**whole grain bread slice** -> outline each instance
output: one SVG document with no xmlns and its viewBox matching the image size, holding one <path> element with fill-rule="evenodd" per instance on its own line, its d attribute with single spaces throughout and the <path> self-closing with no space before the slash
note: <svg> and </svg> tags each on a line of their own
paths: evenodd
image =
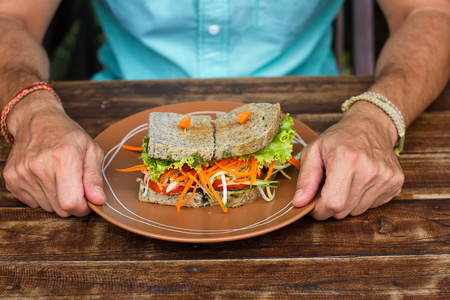
<svg viewBox="0 0 450 300">
<path fill-rule="evenodd" d="M 215 149 L 214 158 L 218 160 L 225 158 L 250 154 L 264 147 L 271 142 L 279 130 L 281 122 L 281 109 L 279 104 L 263 103 L 252 103 L 237 108 L 227 113 L 217 114 L 215 122 Z M 252 113 L 248 120 L 243 124 L 239 123 L 236 118 L 243 110 L 252 111 Z"/>
<path fill-rule="evenodd" d="M 157 193 L 151 189 L 146 187 L 144 181 L 141 181 L 138 195 L 138 199 L 142 202 L 148 202 L 163 205 L 174 206 L 178 203 L 180 195 L 164 195 Z M 203 194 L 201 191 L 196 193 L 186 206 L 187 207 L 192 207 L 196 208 L 208 205 L 208 203 L 205 199 Z M 189 192 L 184 196 L 183 201 L 187 200 L 192 194 L 192 192 Z"/>
<path fill-rule="evenodd" d="M 153 158 L 168 159 L 178 161 L 184 158 L 189 158 L 195 154 L 200 155 L 203 161 L 210 161 L 214 153 L 214 128 L 211 117 L 206 115 L 191 116 L 190 128 L 186 130 L 179 127 L 178 124 L 182 119 L 188 116 L 175 113 L 151 112 L 149 116 L 148 123 L 148 156 Z"/>
<path fill-rule="evenodd" d="M 157 193 L 151 189 L 145 187 L 145 183 L 141 181 L 139 190 L 138 199 L 142 202 L 146 202 L 163 205 L 174 206 L 178 203 L 180 195 L 164 195 Z M 240 207 L 240 206 L 251 203 L 258 199 L 261 195 L 257 187 L 253 187 L 255 188 L 233 191 L 227 191 L 227 207 L 232 208 Z M 207 206 L 218 206 L 219 204 L 214 197 L 205 197 L 202 191 L 197 191 L 191 200 L 184 206 L 186 207 L 195 208 Z M 189 192 L 184 196 L 183 201 L 187 200 L 193 193 Z M 223 191 L 216 191 L 221 199 L 223 195 Z"/>
</svg>

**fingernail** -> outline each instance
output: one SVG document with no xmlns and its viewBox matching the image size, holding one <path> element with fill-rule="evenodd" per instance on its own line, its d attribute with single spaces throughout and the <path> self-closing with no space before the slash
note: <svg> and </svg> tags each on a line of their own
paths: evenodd
<svg viewBox="0 0 450 300">
<path fill-rule="evenodd" d="M 293 202 L 298 202 L 296 201 L 300 200 L 303 195 L 304 194 L 303 189 L 300 189 L 296 191 L 293 198 Z"/>
<path fill-rule="evenodd" d="M 303 195 L 303 191 L 304 190 L 300 189 L 296 191 L 295 190 L 294 199 L 298 199 L 302 197 Z"/>
<path fill-rule="evenodd" d="M 104 196 L 105 194 L 103 188 L 100 186 L 95 186 L 94 189 L 96 192 L 97 193 L 100 195 Z"/>
</svg>

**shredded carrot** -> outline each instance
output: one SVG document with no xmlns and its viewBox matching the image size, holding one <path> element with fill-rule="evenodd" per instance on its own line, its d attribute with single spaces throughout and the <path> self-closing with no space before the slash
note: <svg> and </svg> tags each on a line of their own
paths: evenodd
<svg viewBox="0 0 450 300">
<path fill-rule="evenodd" d="M 125 145 L 122 145 L 122 148 L 126 150 L 140 152 L 144 151 L 143 150 L 143 148 L 142 147 L 138 147 L 127 145 L 123 144 Z"/>
<path fill-rule="evenodd" d="M 243 124 L 248 120 L 252 113 L 252 111 L 247 111 L 245 110 L 241 112 L 236 118 L 239 123 Z"/>
<path fill-rule="evenodd" d="M 186 117 L 182 119 L 178 124 L 179 127 L 185 129 L 189 129 L 191 120 L 191 117 Z"/>
<path fill-rule="evenodd" d="M 287 162 L 291 163 L 292 165 L 298 169 L 300 169 L 300 162 L 297 160 L 292 156 L 290 159 L 287 159 Z"/>
<path fill-rule="evenodd" d="M 181 173 L 182 175 L 177 177 L 172 180 L 179 182 L 180 182 L 192 177 L 192 175 L 198 174 L 197 173 L 195 169 L 193 169 L 188 171 L 178 170 L 180 175 Z"/>
<path fill-rule="evenodd" d="M 257 160 L 253 157 L 252 156 L 251 161 L 250 182 L 250 186 L 251 188 L 253 184 L 256 180 L 258 171 L 257 168 Z"/>
<path fill-rule="evenodd" d="M 242 160 L 238 160 L 237 170 L 239 171 L 243 162 Z"/>
<path fill-rule="evenodd" d="M 173 169 L 173 172 L 170 173 L 168 177 L 172 179 L 173 180 L 175 180 L 180 173 L 179 170 Z"/>
<path fill-rule="evenodd" d="M 227 158 L 219 161 L 215 161 L 215 164 L 206 169 L 206 171 L 208 174 L 212 174 L 212 171 L 216 170 L 220 167 L 217 165 L 226 165 L 233 159 L 231 158 Z"/>
<path fill-rule="evenodd" d="M 174 169 L 168 169 L 170 170 L 166 170 L 163 175 L 160 176 L 159 183 L 162 184 L 164 180 L 165 179 L 169 177 L 172 178 L 179 173 L 178 170 Z"/>
<path fill-rule="evenodd" d="M 180 212 L 180 208 L 182 203 L 182 201 L 184 197 L 187 193 L 190 188 L 190 187 L 194 181 L 191 179 L 189 179 L 188 182 L 180 195 L 179 200 L 176 206 L 178 212 Z"/>
<path fill-rule="evenodd" d="M 185 174 L 197 184 L 199 183 L 198 178 L 197 180 L 198 174 L 194 169 L 193 171 L 195 172 L 192 172 L 192 171 Z M 193 173 L 195 174 L 192 174 Z"/>
<path fill-rule="evenodd" d="M 192 199 L 195 194 L 196 190 L 198 186 L 198 183 L 196 183 L 195 187 L 194 185 L 194 190 L 193 190 L 191 195 L 186 201 L 181 203 L 180 206 L 181 207 L 177 207 L 178 212 L 180 212 L 179 208 L 182 207 L 188 204 Z"/>
<path fill-rule="evenodd" d="M 265 182 L 270 178 L 270 177 L 273 171 L 273 163 L 274 165 L 273 161 L 272 161 L 269 166 L 266 178 L 262 181 Z"/>
<path fill-rule="evenodd" d="M 251 172 L 243 172 L 235 171 L 231 169 L 226 166 L 223 166 L 220 164 L 213 158 L 213 162 L 221 169 L 225 171 L 229 172 L 229 173 L 239 177 L 244 177 L 251 174 L 249 173 Z"/>
<path fill-rule="evenodd" d="M 179 176 L 174 179 L 174 181 L 181 183 L 183 181 L 189 178 L 188 177 L 187 175 L 181 175 L 183 176 Z"/>
<path fill-rule="evenodd" d="M 208 188 L 208 184 L 207 186 L 206 180 L 207 176 L 206 175 L 204 171 L 203 173 L 203 169 L 198 175 L 201 185 L 202 184 L 205 189 L 205 190 L 208 194 L 212 194 L 212 193 Z"/>
<path fill-rule="evenodd" d="M 214 166 L 211 166 L 204 171 L 209 175 L 207 176 L 209 176 L 213 175 L 219 171 L 220 171 L 220 170 L 217 165 L 212 165 Z"/>
<path fill-rule="evenodd" d="M 181 170 L 179 170 L 179 173 L 182 175 L 177 177 L 173 180 L 179 182 L 180 182 L 185 180 L 189 178 L 188 177 L 186 173 Z"/>
<path fill-rule="evenodd" d="M 219 172 L 223 171 L 224 168 L 228 170 L 234 170 L 237 162 L 233 162 L 225 165 L 221 165 L 222 168 L 219 168 L 221 167 L 215 165 L 216 168 L 214 170 L 208 169 L 207 172 L 208 177 L 209 177 L 213 176 Z M 237 168 L 236 167 L 236 172 L 239 172 Z"/>
<path fill-rule="evenodd" d="M 213 187 L 212 184 L 207 177 L 204 177 L 204 179 L 211 191 L 213 196 L 215 197 L 222 209 L 226 214 L 227 211 L 227 207 L 224 207 L 222 201 Z"/>
<path fill-rule="evenodd" d="M 143 164 L 139 165 L 137 165 L 129 168 L 121 169 L 116 169 L 117 171 L 128 172 L 139 171 L 143 171 L 147 170 L 147 166 Z"/>
<path fill-rule="evenodd" d="M 249 160 L 245 160 L 244 163 L 244 167 L 246 170 L 249 166 Z"/>
</svg>

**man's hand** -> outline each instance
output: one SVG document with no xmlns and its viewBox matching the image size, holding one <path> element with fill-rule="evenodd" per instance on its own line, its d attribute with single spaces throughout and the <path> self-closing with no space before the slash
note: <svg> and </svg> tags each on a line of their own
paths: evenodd
<svg viewBox="0 0 450 300">
<path fill-rule="evenodd" d="M 293 205 L 300 207 L 305 205 L 313 199 L 324 176 L 325 180 L 318 203 L 311 214 L 317 219 L 325 219 L 330 217 L 343 218 L 348 215 L 359 215 L 368 209 L 382 205 L 400 193 L 405 178 L 393 149 L 398 137 L 393 123 L 385 113 L 370 103 L 359 102 L 353 105 L 341 122 L 331 127 L 302 151 L 302 165 L 297 184 L 297 192 L 293 200 Z M 399 108 L 403 115 L 406 127 L 422 113 L 442 91 L 450 79 L 450 37 L 448 33 L 450 28 L 450 4 L 448 0 L 419 1 L 400 1 L 378 0 L 379 4 L 385 15 L 389 25 L 390 35 L 378 57 L 374 82 L 370 87 L 371 91 L 379 93 L 386 97 Z"/>
<path fill-rule="evenodd" d="M 46 91 L 36 91 L 25 98 L 13 109 L 8 117 L 8 125 L 15 140 L 3 174 L 7 189 L 20 200 L 31 207 L 39 207 L 50 212 L 55 212 L 62 217 L 87 215 L 90 211 L 87 201 L 100 205 L 106 201 L 102 186 L 101 164 L 103 157 L 102 149 L 92 140 L 82 128 L 67 116 L 58 102 Z"/>
<path fill-rule="evenodd" d="M 297 191 L 293 200 L 293 206 L 302 207 L 311 201 L 317 192 L 320 184 L 325 176 L 325 182 L 320 193 L 320 197 L 311 215 L 318 220 L 322 220 L 332 217 L 341 219 L 349 215 L 360 215 L 370 208 L 377 207 L 386 203 L 401 192 L 401 188 L 404 182 L 404 174 L 393 149 L 397 136 L 396 129 L 388 116 L 373 104 L 358 102 L 350 110 L 342 120 L 327 130 L 302 151 L 301 160 L 301 167 L 297 183 Z"/>
</svg>

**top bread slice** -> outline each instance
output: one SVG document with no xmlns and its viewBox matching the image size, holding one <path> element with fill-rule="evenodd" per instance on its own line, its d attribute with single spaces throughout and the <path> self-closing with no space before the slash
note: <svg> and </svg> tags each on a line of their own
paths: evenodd
<svg viewBox="0 0 450 300">
<path fill-rule="evenodd" d="M 214 144 L 214 128 L 211 117 L 204 115 L 190 116 L 174 113 L 151 112 L 149 116 L 148 123 L 148 157 L 178 161 L 196 155 L 200 155 L 203 161 L 210 161 L 214 154 L 215 145 Z M 186 130 L 179 127 L 178 124 L 184 117 L 191 117 L 190 127 Z"/>
<path fill-rule="evenodd" d="M 281 109 L 279 104 L 263 103 L 252 103 L 237 108 L 227 113 L 217 114 L 215 122 L 215 151 L 214 158 L 220 160 L 224 158 L 245 155 L 253 153 L 263 148 L 271 142 L 278 132 L 281 124 Z M 236 118 L 242 111 L 251 111 L 252 113 L 247 121 L 242 124 L 238 122 Z"/>
<path fill-rule="evenodd" d="M 230 157 L 246 155 L 253 153 L 263 148 L 271 142 L 278 132 L 281 124 L 281 109 L 279 104 L 263 103 L 252 103 L 237 108 L 227 113 L 220 113 L 216 115 L 216 119 L 213 126 L 211 117 L 206 115 L 190 115 L 191 119 L 190 128 L 186 130 L 179 127 L 178 123 L 188 115 L 164 112 L 151 112 L 148 121 L 148 156 L 153 158 L 166 159 L 177 161 L 188 158 L 194 155 L 200 155 L 203 161 L 211 161 L 213 157 L 218 160 Z M 236 118 L 241 112 L 246 110 L 252 112 L 248 120 L 242 125 Z"/>
</svg>

